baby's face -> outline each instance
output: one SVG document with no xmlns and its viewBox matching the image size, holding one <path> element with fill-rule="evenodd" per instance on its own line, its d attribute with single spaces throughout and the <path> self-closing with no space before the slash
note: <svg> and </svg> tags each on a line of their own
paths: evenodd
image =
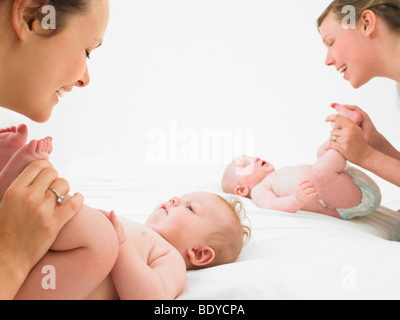
<svg viewBox="0 0 400 320">
<path fill-rule="evenodd" d="M 175 247 L 179 250 L 187 250 L 184 248 L 193 248 L 204 245 L 204 241 L 210 233 L 216 231 L 226 217 L 230 209 L 226 205 L 223 200 L 213 194 L 202 192 L 197 192 L 178 197 L 173 197 L 168 201 L 163 203 L 155 209 L 147 220 L 146 224 L 156 231 Z"/>
<path fill-rule="evenodd" d="M 275 171 L 274 167 L 269 163 L 267 161 L 252 157 L 243 155 L 237 158 L 228 166 L 224 179 L 223 184 L 230 185 L 233 189 L 239 185 L 245 186 L 251 189 L 260 182 L 266 177 L 270 174 Z"/>
</svg>

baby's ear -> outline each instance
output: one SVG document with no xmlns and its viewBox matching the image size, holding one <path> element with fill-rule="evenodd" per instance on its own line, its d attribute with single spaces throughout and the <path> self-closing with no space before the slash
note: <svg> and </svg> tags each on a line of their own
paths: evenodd
<svg viewBox="0 0 400 320">
<path fill-rule="evenodd" d="M 247 187 L 240 185 L 236 187 L 235 186 L 234 192 L 235 194 L 243 197 L 247 197 L 250 193 L 250 189 Z"/>
<path fill-rule="evenodd" d="M 209 247 L 204 245 L 196 248 L 194 248 L 187 250 L 187 254 L 192 265 L 199 267 L 201 267 L 205 266 L 209 264 L 213 261 L 215 257 L 215 253 L 213 249 Z"/>
</svg>

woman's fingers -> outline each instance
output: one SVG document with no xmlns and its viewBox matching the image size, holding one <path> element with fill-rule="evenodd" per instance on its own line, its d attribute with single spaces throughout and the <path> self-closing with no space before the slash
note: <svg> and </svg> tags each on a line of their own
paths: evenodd
<svg viewBox="0 0 400 320">
<path fill-rule="evenodd" d="M 26 187 L 31 185 L 42 171 L 48 168 L 52 168 L 52 166 L 50 162 L 46 160 L 39 160 L 33 162 L 27 166 L 19 176 L 13 183 L 12 185 L 15 184 Z"/>
<path fill-rule="evenodd" d="M 46 197 L 57 203 L 58 199 L 56 192 L 60 195 L 64 196 L 67 195 L 70 190 L 70 186 L 67 180 L 66 180 L 62 178 L 57 178 L 51 185 L 47 190 L 46 195 Z"/>
<path fill-rule="evenodd" d="M 84 197 L 79 193 L 75 193 L 72 197 L 68 197 L 68 199 L 64 200 L 62 204 L 55 209 L 55 217 L 58 221 L 58 228 L 61 229 L 64 225 L 66 223 L 82 208 L 84 201 Z"/>
<path fill-rule="evenodd" d="M 49 233 L 58 233 L 65 223 L 75 215 L 81 208 L 83 204 L 83 196 L 77 192 L 73 197 L 69 197 L 59 204 L 57 194 L 48 188 L 53 188 L 59 194 L 63 196 L 67 195 L 70 189 L 68 181 L 62 178 L 58 178 L 58 172 L 54 169 L 49 161 L 45 160 L 40 160 L 31 163 L 10 186 L 5 194 L 5 199 L 11 203 L 17 201 L 21 206 L 21 210 L 27 210 L 35 214 L 37 221 L 47 221 L 50 228 L 55 230 L 48 230 Z"/>
<path fill-rule="evenodd" d="M 41 171 L 37 177 L 28 188 L 33 192 L 41 193 L 44 197 L 45 194 L 49 189 L 58 179 L 58 173 L 54 168 L 50 167 L 51 168 L 46 168 Z"/>
</svg>

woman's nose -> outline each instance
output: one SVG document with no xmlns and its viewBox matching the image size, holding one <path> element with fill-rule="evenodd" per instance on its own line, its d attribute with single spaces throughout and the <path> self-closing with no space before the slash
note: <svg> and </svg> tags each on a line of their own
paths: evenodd
<svg viewBox="0 0 400 320">
<path fill-rule="evenodd" d="M 173 207 L 179 206 L 180 202 L 180 199 L 178 197 L 174 197 L 169 200 L 169 201 Z"/>
<path fill-rule="evenodd" d="M 329 52 L 328 53 L 326 57 L 325 64 L 328 66 L 334 65 L 335 61 Z"/>
<path fill-rule="evenodd" d="M 88 86 L 90 82 L 90 78 L 87 66 L 85 70 L 85 71 L 82 76 L 75 84 L 75 86 L 82 88 Z"/>
</svg>

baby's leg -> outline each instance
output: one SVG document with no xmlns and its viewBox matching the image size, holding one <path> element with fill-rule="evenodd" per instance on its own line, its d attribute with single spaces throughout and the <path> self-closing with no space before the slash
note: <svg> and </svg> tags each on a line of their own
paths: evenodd
<svg viewBox="0 0 400 320">
<path fill-rule="evenodd" d="M 344 170 L 346 165 L 346 161 L 340 153 L 335 150 L 330 149 L 321 156 L 314 165 L 311 172 L 311 181 L 315 187 L 321 200 L 327 205 L 334 208 L 351 208 L 357 206 L 361 201 L 361 191 L 348 174 Z"/>
<path fill-rule="evenodd" d="M 0 151 L 1 149 L 0 158 L 0 172 L 4 168 L 15 152 L 25 145 L 27 138 L 28 134 L 28 130 L 26 125 L 22 124 L 17 127 L 12 127 L 4 129 L 0 129 Z"/>
<path fill-rule="evenodd" d="M 324 155 L 330 148 L 329 146 L 330 142 L 328 141 L 325 142 L 325 143 L 320 146 L 317 152 L 317 159 L 318 159 Z"/>
<path fill-rule="evenodd" d="M 52 139 L 49 137 L 38 141 L 34 140 L 28 144 L 16 151 L 3 169 L 0 174 L 0 200 L 1 200 L 5 192 L 11 184 L 22 172 L 30 163 L 36 160 L 43 160 L 48 159 L 49 155 L 52 150 Z"/>
<path fill-rule="evenodd" d="M 64 226 L 50 250 L 39 262 L 31 272 L 16 296 L 16 299 L 85 299 L 97 288 L 110 273 L 114 265 L 118 255 L 119 245 L 114 227 L 112 225 L 106 216 L 97 210 L 84 205 L 80 211 Z M 42 273 L 45 266 L 51 266 L 55 273 L 54 281 L 55 289 L 47 289 L 42 283 L 47 275 L 46 273 Z"/>
</svg>

